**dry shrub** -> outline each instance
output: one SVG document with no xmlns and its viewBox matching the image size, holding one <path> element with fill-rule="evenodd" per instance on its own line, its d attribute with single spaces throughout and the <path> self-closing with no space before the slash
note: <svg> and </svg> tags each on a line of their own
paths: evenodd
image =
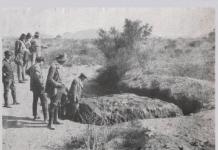
<svg viewBox="0 0 218 150">
<path fill-rule="evenodd" d="M 105 68 L 102 73 L 103 74 L 99 76 L 98 80 L 100 84 L 107 84 L 108 88 L 113 88 L 117 85 L 116 84 L 127 71 L 130 70 L 137 65 L 138 65 L 137 52 L 139 50 L 137 46 L 139 44 L 137 43 L 142 43 L 146 41 L 148 36 L 150 35 L 152 31 L 152 27 L 148 24 L 143 25 L 142 26 L 141 21 L 135 20 L 137 21 L 132 21 L 126 18 L 125 23 L 123 29 L 121 32 L 112 27 L 109 31 L 102 30 L 104 29 L 99 30 L 99 37 L 95 42 L 97 46 L 104 54 L 106 58 L 106 64 Z M 109 87 L 107 83 L 110 85 L 113 85 L 108 82 L 114 83 L 115 84 L 111 87 Z M 101 76 L 106 75 L 106 77 Z"/>
</svg>

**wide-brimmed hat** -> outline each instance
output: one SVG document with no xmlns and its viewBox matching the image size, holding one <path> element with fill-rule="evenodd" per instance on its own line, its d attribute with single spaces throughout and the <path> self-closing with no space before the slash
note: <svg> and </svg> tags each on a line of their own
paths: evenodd
<svg viewBox="0 0 218 150">
<path fill-rule="evenodd" d="M 82 73 L 81 73 L 79 77 L 79 78 L 83 78 L 87 79 L 87 76 Z"/>
<path fill-rule="evenodd" d="M 5 56 L 12 56 L 13 54 L 13 52 L 8 50 L 4 52 Z"/>
<path fill-rule="evenodd" d="M 31 38 L 32 37 L 31 33 L 27 33 L 26 38 Z"/>
<path fill-rule="evenodd" d="M 45 61 L 44 57 L 40 56 L 41 57 L 36 57 L 36 62 L 42 62 L 43 61 L 44 62 Z"/>
<path fill-rule="evenodd" d="M 59 62 L 65 62 L 67 60 L 67 56 L 64 52 L 64 54 L 59 54 L 56 56 L 56 60 Z"/>
</svg>

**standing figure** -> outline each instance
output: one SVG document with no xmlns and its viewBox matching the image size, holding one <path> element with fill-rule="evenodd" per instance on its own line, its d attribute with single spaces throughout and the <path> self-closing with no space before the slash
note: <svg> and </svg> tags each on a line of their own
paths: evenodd
<svg viewBox="0 0 218 150">
<path fill-rule="evenodd" d="M 24 62 L 24 54 L 26 50 L 25 41 L 26 36 L 25 34 L 21 34 L 20 38 L 15 42 L 15 62 L 17 65 L 17 71 L 18 79 L 19 83 L 24 83 L 24 81 L 26 81 L 25 75 Z"/>
<path fill-rule="evenodd" d="M 31 55 L 30 51 L 31 45 L 31 41 L 32 35 L 29 33 L 27 33 L 25 41 L 26 50 L 24 54 L 24 64 L 25 72 L 30 66 L 30 57 L 31 59 L 30 55 L 31 57 L 30 53 Z"/>
<path fill-rule="evenodd" d="M 87 77 L 82 73 L 81 72 L 80 76 L 73 80 L 70 88 L 68 94 L 68 100 L 70 103 L 70 112 L 67 113 L 70 113 L 66 115 L 72 116 L 72 119 L 76 121 L 78 119 L 80 119 L 82 122 L 82 118 L 79 113 L 79 104 L 82 94 L 83 87 L 83 83 Z M 77 116 L 80 118 L 75 118 L 75 116 Z"/>
<path fill-rule="evenodd" d="M 34 38 L 31 40 L 31 49 L 30 47 L 31 51 L 32 59 L 31 58 L 32 65 L 35 64 L 36 57 L 37 57 L 41 56 L 41 40 L 39 34 L 39 32 L 35 32 Z"/>
<path fill-rule="evenodd" d="M 38 98 L 40 98 L 41 103 L 43 112 L 44 120 L 45 123 L 47 123 L 48 110 L 47 99 L 45 93 L 45 89 L 43 77 L 42 70 L 41 66 L 42 66 L 44 62 L 44 58 L 42 57 L 36 57 L 36 63 L 29 68 L 26 72 L 30 77 L 30 89 L 33 93 L 33 103 L 32 107 L 34 119 L 35 120 L 39 118 L 37 114 L 37 108 Z"/>
<path fill-rule="evenodd" d="M 62 81 L 61 76 L 59 71 L 61 66 L 66 62 L 67 58 L 65 54 L 61 54 L 56 57 L 56 62 L 52 63 L 49 69 L 46 84 L 46 94 L 47 92 L 49 99 L 50 97 L 49 117 L 48 129 L 54 130 L 53 124 L 60 124 L 60 122 L 58 120 L 58 110 L 62 95 L 66 89 Z"/>
<path fill-rule="evenodd" d="M 11 90 L 12 97 L 13 99 L 13 103 L 14 105 L 19 104 L 16 99 L 16 89 L 14 79 L 13 69 L 11 63 L 12 52 L 10 51 L 5 51 L 4 54 L 5 54 L 5 58 L 3 59 L 2 68 L 2 78 L 4 89 L 4 107 L 10 108 L 10 106 L 8 102 L 8 95 L 10 88 Z"/>
</svg>

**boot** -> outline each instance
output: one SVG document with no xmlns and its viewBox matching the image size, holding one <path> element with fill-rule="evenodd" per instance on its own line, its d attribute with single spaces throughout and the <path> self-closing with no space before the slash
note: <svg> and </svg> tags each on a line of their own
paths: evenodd
<svg viewBox="0 0 218 150">
<path fill-rule="evenodd" d="M 48 119 L 48 110 L 47 103 L 43 102 L 42 107 L 44 119 L 45 124 L 46 123 Z"/>
<path fill-rule="evenodd" d="M 58 105 L 55 109 L 54 116 L 54 124 L 61 125 L 59 124 L 63 124 L 62 123 L 58 121 Z"/>
<path fill-rule="evenodd" d="M 9 105 L 6 105 L 6 104 L 2 107 L 11 108 L 13 108 Z"/>
<path fill-rule="evenodd" d="M 53 127 L 54 115 L 54 108 L 55 110 L 54 106 L 50 105 L 51 109 L 50 107 L 49 114 L 49 119 L 48 128 L 51 130 L 55 130 L 54 125 Z"/>
<path fill-rule="evenodd" d="M 21 103 L 17 102 L 16 95 L 16 89 L 14 85 L 14 80 L 12 84 L 13 88 L 11 89 L 11 93 L 13 100 L 13 105 L 19 105 Z"/>
<path fill-rule="evenodd" d="M 5 91 L 4 94 L 4 103 L 5 101 L 4 107 L 9 108 L 11 108 L 8 103 L 8 91 Z"/>
</svg>

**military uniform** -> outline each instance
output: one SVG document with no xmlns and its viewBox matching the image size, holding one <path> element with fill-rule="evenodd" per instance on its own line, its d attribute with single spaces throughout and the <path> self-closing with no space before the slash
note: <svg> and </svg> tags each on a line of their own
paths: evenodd
<svg viewBox="0 0 218 150">
<path fill-rule="evenodd" d="M 35 62 L 36 57 L 40 57 L 41 55 L 41 40 L 39 38 L 35 38 L 31 40 L 31 45 L 30 50 L 32 57 L 32 64 L 36 63 Z"/>
<path fill-rule="evenodd" d="M 4 106 L 7 107 L 9 106 L 8 101 L 8 97 L 9 89 L 11 89 L 11 92 L 13 100 L 13 104 L 17 104 L 16 97 L 16 90 L 15 86 L 14 77 L 12 66 L 10 61 L 5 58 L 4 60 L 3 58 L 2 69 L 2 78 L 4 89 L 4 102 L 5 102 Z"/>
<path fill-rule="evenodd" d="M 20 82 L 24 80 L 25 80 L 25 74 L 24 59 L 24 54 L 26 50 L 26 47 L 23 41 L 19 40 L 18 39 L 15 43 L 15 62 L 17 65 L 17 69 L 18 79 Z"/>
<path fill-rule="evenodd" d="M 33 65 L 25 72 L 29 75 L 30 75 L 30 89 L 33 93 L 33 104 L 32 106 L 34 119 L 35 118 L 37 117 L 37 106 L 38 98 L 40 98 L 43 112 L 45 122 L 47 119 L 47 114 L 48 110 L 47 99 L 45 94 L 45 90 L 43 81 L 43 77 L 41 68 L 39 64 L 37 63 Z"/>
<path fill-rule="evenodd" d="M 30 40 L 28 40 L 25 42 L 26 50 L 24 54 L 24 65 L 26 71 L 29 67 L 30 65 L 30 52 L 31 44 Z"/>
<path fill-rule="evenodd" d="M 49 111 L 49 124 L 47 125 L 52 126 L 54 122 L 55 123 L 58 124 L 58 111 L 59 105 L 61 101 L 62 94 L 64 93 L 65 88 L 63 84 L 59 73 L 60 65 L 57 63 L 52 63 L 49 69 L 46 84 L 46 88 L 45 90 L 47 94 L 51 101 Z"/>
</svg>

